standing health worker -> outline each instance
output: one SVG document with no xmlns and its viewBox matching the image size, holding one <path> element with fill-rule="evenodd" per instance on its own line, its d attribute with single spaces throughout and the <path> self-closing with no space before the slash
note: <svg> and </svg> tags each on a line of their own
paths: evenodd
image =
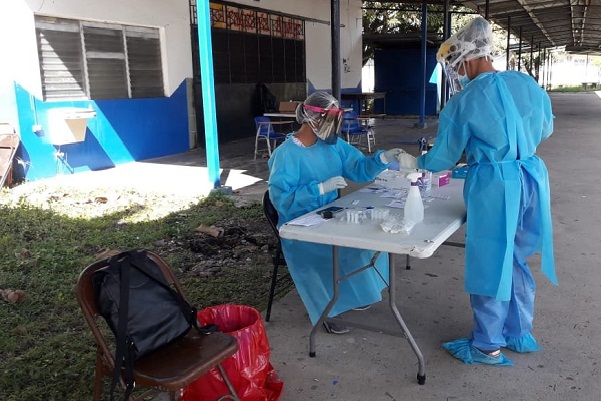
<svg viewBox="0 0 601 401">
<path fill-rule="evenodd" d="M 401 149 L 392 149 L 385 152 L 380 150 L 369 157 L 338 137 L 343 113 L 334 97 L 325 92 L 315 92 L 296 108 L 296 118 L 301 127 L 274 151 L 268 162 L 270 173 L 268 187 L 271 201 L 278 212 L 279 219 L 278 227 L 295 218 L 334 202 L 338 195 L 338 190 L 347 186 L 346 179 L 358 182 L 370 182 L 392 162 L 396 162 Z M 332 273 L 332 246 L 282 238 L 282 247 L 289 270 L 299 294 L 308 312 L 311 321 L 315 326 L 333 294 Z M 368 269 L 340 283 L 340 296 L 327 317 L 334 317 L 346 311 L 375 303 L 382 299 L 381 292 L 388 284 L 388 254 L 381 253 L 375 264 L 377 271 Z M 372 251 L 338 247 L 339 263 L 341 276 L 368 264 L 374 255 Z M 325 328 L 331 333 L 341 334 L 349 330 L 343 325 L 328 323 Z"/>
<path fill-rule="evenodd" d="M 545 164 L 535 153 L 538 145 L 553 132 L 553 118 L 550 100 L 546 92 L 528 75 L 515 71 L 496 72 L 492 64 L 493 37 L 489 22 L 479 17 L 470 22 L 441 45 L 436 58 L 445 65 L 452 92 L 456 91 L 440 114 L 438 131 L 434 146 L 428 153 L 416 159 L 404 152 L 399 157 L 401 167 L 425 169 L 436 172 L 453 167 L 465 151 L 469 168 L 464 187 L 464 197 L 467 209 L 465 270 L 465 288 L 469 295 L 474 318 L 474 325 L 470 338 L 464 338 L 442 344 L 453 356 L 468 364 L 514 365 L 499 349 L 505 347 L 516 352 L 531 352 L 541 349 L 532 335 L 534 311 L 535 283 L 526 259 L 535 252 L 541 252 L 541 270 L 553 284 L 557 284 L 554 265 L 549 180 Z"/>
</svg>

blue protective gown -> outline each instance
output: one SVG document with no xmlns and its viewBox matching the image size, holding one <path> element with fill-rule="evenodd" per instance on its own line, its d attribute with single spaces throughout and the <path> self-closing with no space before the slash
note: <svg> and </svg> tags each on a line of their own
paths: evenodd
<svg viewBox="0 0 601 401">
<path fill-rule="evenodd" d="M 482 73 L 468 84 L 465 89 L 452 97 L 440 114 L 437 137 L 432 150 L 418 158 L 418 167 L 434 171 L 452 168 L 465 150 L 469 167 L 464 187 L 464 198 L 467 209 L 465 271 L 465 289 L 470 294 L 475 317 L 475 328 L 472 337 L 477 348 L 493 350 L 505 345 L 503 335 L 511 337 L 529 336 L 532 323 L 534 283 L 525 259 L 535 252 L 541 252 L 541 269 L 551 282 L 557 284 L 554 265 L 549 183 L 546 165 L 535 153 L 540 142 L 550 136 L 553 130 L 553 117 L 549 97 L 530 76 L 514 71 Z"/>
<path fill-rule="evenodd" d="M 464 197 L 467 209 L 466 242 L 466 270 L 465 285 L 467 293 L 494 297 L 499 300 L 509 301 L 511 293 L 514 241 L 518 227 L 521 201 L 526 183 L 532 181 L 536 187 L 539 200 L 537 217 L 529 222 L 540 232 L 536 251 L 542 251 L 542 271 L 553 283 L 557 283 L 554 266 L 548 173 L 544 162 L 535 154 L 537 146 L 552 133 L 553 125 L 550 98 L 528 75 L 513 71 L 480 74 L 464 90 L 452 97 L 440 114 L 438 133 L 434 146 L 428 153 L 418 158 L 418 167 L 434 171 L 439 171 L 453 167 L 465 150 L 469 167 L 464 188 Z"/>
<path fill-rule="evenodd" d="M 328 145 L 319 139 L 314 145 L 307 147 L 300 146 L 290 137 L 273 152 L 268 164 L 270 170 L 269 185 L 270 198 L 279 215 L 279 226 L 295 218 L 333 202 L 337 196 L 336 190 L 320 196 L 318 184 L 338 175 L 355 182 L 366 182 L 371 181 L 388 166 L 380 161 L 380 150 L 371 157 L 367 157 L 357 149 L 340 139 L 333 145 Z M 290 272 L 299 294 L 308 312 L 311 321 L 314 325 L 332 297 L 332 246 L 294 240 L 282 239 L 282 247 Z M 382 253 L 377 260 L 376 267 L 386 282 L 371 268 L 341 283 L 339 297 L 328 316 L 332 317 L 356 307 L 372 304 L 381 300 L 381 292 L 388 284 L 388 254 Z M 371 251 L 339 247 L 339 260 L 340 274 L 343 275 L 369 263 L 375 252 Z"/>
</svg>

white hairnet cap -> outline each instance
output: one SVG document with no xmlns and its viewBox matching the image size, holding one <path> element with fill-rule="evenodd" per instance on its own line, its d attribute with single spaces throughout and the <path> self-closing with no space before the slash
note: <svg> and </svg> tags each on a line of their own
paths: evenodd
<svg viewBox="0 0 601 401">
<path fill-rule="evenodd" d="M 437 58 L 438 62 L 447 63 L 451 68 L 462 61 L 468 61 L 474 59 L 491 55 L 493 48 L 493 38 L 491 26 L 487 20 L 481 17 L 477 17 L 463 27 L 456 33 L 444 42 L 441 45 L 437 53 Z"/>
<path fill-rule="evenodd" d="M 306 98 L 304 102 L 297 107 L 296 112 L 296 119 L 299 124 L 308 123 L 316 124 L 323 118 L 323 114 L 313 110 L 309 110 L 302 105 L 312 106 L 323 109 L 338 108 L 338 101 L 330 94 L 326 92 L 315 92 Z"/>
</svg>

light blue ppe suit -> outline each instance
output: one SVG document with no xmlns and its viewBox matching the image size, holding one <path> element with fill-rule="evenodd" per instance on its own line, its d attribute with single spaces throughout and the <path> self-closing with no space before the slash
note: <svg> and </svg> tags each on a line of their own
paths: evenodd
<svg viewBox="0 0 601 401">
<path fill-rule="evenodd" d="M 270 198 L 279 215 L 278 227 L 295 218 L 333 202 L 337 197 L 337 190 L 320 195 L 318 184 L 337 175 L 356 182 L 366 182 L 371 181 L 388 166 L 380 160 L 381 151 L 377 151 L 373 157 L 367 157 L 357 149 L 340 139 L 333 145 L 329 145 L 320 140 L 310 147 L 302 147 L 289 138 L 273 152 L 268 164 L 270 170 L 269 185 Z M 288 267 L 298 292 L 307 310 L 312 323 L 315 325 L 333 295 L 332 270 L 332 246 L 282 238 L 282 247 Z M 376 262 L 376 267 L 382 278 L 372 269 L 368 269 L 340 283 L 339 298 L 327 317 L 332 317 L 351 309 L 381 301 L 381 292 L 387 285 L 389 279 L 388 268 L 388 255 L 382 252 Z M 340 275 L 346 274 L 368 264 L 375 253 L 371 251 L 339 247 L 339 259 Z"/>
<path fill-rule="evenodd" d="M 452 97 L 440 114 L 438 133 L 433 149 L 418 158 L 418 167 L 436 172 L 453 167 L 465 150 L 469 167 L 464 187 L 464 198 L 467 210 L 465 271 L 465 289 L 469 293 L 474 316 L 474 327 L 470 345 L 486 352 L 507 346 L 521 353 L 540 349 L 530 333 L 533 319 L 535 286 L 526 259 L 535 252 L 541 252 L 541 269 L 551 282 L 557 284 L 554 264 L 549 182 L 545 164 L 535 153 L 540 142 L 550 136 L 553 130 L 553 118 L 549 96 L 529 76 L 515 71 L 482 73 L 469 83 L 466 88 Z"/>
</svg>

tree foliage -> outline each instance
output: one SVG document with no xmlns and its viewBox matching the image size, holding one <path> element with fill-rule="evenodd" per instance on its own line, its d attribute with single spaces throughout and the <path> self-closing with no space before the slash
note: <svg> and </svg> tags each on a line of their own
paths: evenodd
<svg viewBox="0 0 601 401">
<path fill-rule="evenodd" d="M 413 3 L 375 2 L 368 2 L 363 9 L 363 33 L 368 35 L 371 34 L 379 34 L 383 35 L 421 33 L 422 5 Z M 439 5 L 427 4 L 427 33 L 438 35 L 442 40 L 444 27 L 444 21 L 443 6 Z M 450 10 L 452 12 L 451 25 L 451 33 L 453 33 L 475 16 L 473 11 L 464 7 L 452 6 Z M 374 48 L 369 44 L 364 42 L 363 49 L 363 64 L 373 57 Z"/>
</svg>

